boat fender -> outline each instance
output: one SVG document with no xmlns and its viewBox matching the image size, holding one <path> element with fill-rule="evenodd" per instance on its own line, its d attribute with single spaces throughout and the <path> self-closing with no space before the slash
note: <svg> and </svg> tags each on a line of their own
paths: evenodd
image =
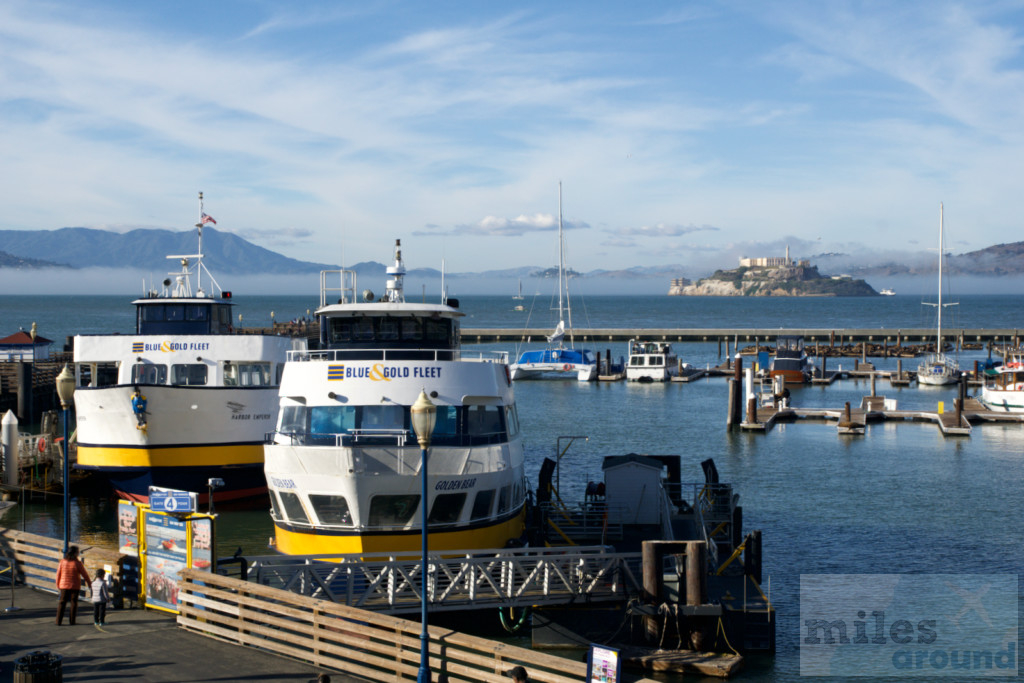
<svg viewBox="0 0 1024 683">
<path fill-rule="evenodd" d="M 46 449 L 47 445 L 47 441 L 45 437 L 40 437 L 37 441 L 37 447 L 40 453 L 44 453 Z"/>
</svg>

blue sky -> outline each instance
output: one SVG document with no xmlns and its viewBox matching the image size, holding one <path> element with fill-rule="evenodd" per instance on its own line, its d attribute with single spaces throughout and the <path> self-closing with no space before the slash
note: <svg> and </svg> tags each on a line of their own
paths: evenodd
<svg viewBox="0 0 1024 683">
<path fill-rule="evenodd" d="M 876 260 L 924 255 L 937 239 L 939 202 L 945 202 L 947 245 L 955 253 L 1023 239 L 1018 202 L 1024 170 L 1024 2 L 429 2 L 59 2 L 4 0 L 0 13 L 0 228 L 37 229 L 82 226 L 122 231 L 153 227 L 186 230 L 195 222 L 199 189 L 219 227 L 293 258 L 334 263 L 388 259 L 393 238 L 402 237 L 408 265 L 475 271 L 557 263 L 558 181 L 562 181 L 568 264 L 578 271 L 679 263 L 691 278 L 717 267 L 735 267 L 738 255 L 779 255 L 789 243 L 795 257 L 838 251 Z"/>
</svg>

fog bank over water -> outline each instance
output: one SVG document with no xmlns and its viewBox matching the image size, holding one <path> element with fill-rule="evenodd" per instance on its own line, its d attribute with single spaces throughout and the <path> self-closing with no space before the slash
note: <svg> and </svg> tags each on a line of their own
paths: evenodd
<svg viewBox="0 0 1024 683">
<path fill-rule="evenodd" d="M 90 268 L 80 269 L 53 268 L 32 270 L 0 269 L 0 294 L 53 294 L 141 296 L 151 285 L 159 289 L 161 281 L 169 275 L 126 268 Z M 221 287 L 237 296 L 256 295 L 307 295 L 319 301 L 319 274 L 307 273 L 290 275 L 218 276 L 215 280 Z M 573 277 L 568 284 L 572 295 L 666 295 L 670 284 L 668 278 Z M 958 275 L 945 281 L 944 297 L 962 294 L 1024 294 L 1024 276 L 983 277 Z M 517 294 L 520 282 L 518 278 L 489 278 L 481 276 L 449 276 L 444 281 L 450 296 Z M 935 299 L 937 284 L 936 276 L 879 276 L 866 279 L 875 290 L 894 289 L 898 295 L 915 295 Z M 441 288 L 440 277 L 426 278 L 410 275 L 405 278 L 406 297 L 413 302 L 425 296 L 436 298 Z M 521 281 L 524 298 L 557 296 L 557 279 L 524 277 Z M 385 277 L 361 276 L 356 283 L 361 293 L 368 288 L 378 297 L 384 292 Z M 209 293 L 212 289 L 209 276 L 204 273 L 201 286 Z"/>
</svg>

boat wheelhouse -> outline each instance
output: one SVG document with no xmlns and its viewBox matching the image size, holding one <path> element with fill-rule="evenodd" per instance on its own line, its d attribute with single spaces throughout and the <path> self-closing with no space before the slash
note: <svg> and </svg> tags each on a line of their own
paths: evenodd
<svg viewBox="0 0 1024 683">
<path fill-rule="evenodd" d="M 660 382 L 669 380 L 679 374 L 679 361 L 669 342 L 646 341 L 633 339 L 629 342 L 630 355 L 626 369 L 626 377 L 629 381 L 652 382 Z"/>
<path fill-rule="evenodd" d="M 771 377 L 782 376 L 786 383 L 805 383 L 811 380 L 813 373 L 813 365 L 806 353 L 803 337 L 798 335 L 781 335 L 777 338 L 775 355 L 771 362 L 769 373 Z"/>
<path fill-rule="evenodd" d="M 180 264 L 180 270 L 163 281 L 163 290 L 151 290 L 132 302 L 136 310 L 135 334 L 78 335 L 74 340 L 76 390 L 74 395 L 78 448 L 77 468 L 99 472 L 121 497 L 146 503 L 150 486 L 195 491 L 206 502 L 209 478 L 221 478 L 225 485 L 214 493 L 217 503 L 266 495 L 266 484 L 263 475 L 263 439 L 277 421 L 277 386 L 288 350 L 305 347 L 305 340 L 267 334 L 237 334 L 232 324 L 232 295 L 221 289 L 202 263 L 202 225 L 207 216 L 201 212 L 198 253 L 167 256 Z M 203 289 L 203 272 L 211 283 L 210 293 Z M 144 404 L 132 400 L 137 390 Z"/>
<path fill-rule="evenodd" d="M 1020 356 L 1013 356 L 1006 359 L 1002 365 L 985 371 L 985 382 L 978 399 L 987 410 L 1001 412 L 1024 413 L 1024 359 Z"/>
<path fill-rule="evenodd" d="M 411 407 L 423 392 L 437 408 L 427 464 L 428 514 L 431 550 L 500 548 L 523 535 L 526 494 L 523 451 L 506 352 L 462 352 L 457 301 L 442 299 L 441 303 L 408 303 L 403 295 L 404 266 L 398 240 L 384 296 L 377 300 L 369 290 L 356 302 L 356 275 L 350 271 L 325 271 L 321 276 L 320 349 L 290 352 L 281 382 L 279 423 L 265 445 L 265 474 L 270 489 L 277 550 L 289 554 L 336 554 L 418 550 L 423 521 L 421 491 L 424 463 L 412 428 Z M 339 292 L 336 304 L 327 301 Z"/>
</svg>

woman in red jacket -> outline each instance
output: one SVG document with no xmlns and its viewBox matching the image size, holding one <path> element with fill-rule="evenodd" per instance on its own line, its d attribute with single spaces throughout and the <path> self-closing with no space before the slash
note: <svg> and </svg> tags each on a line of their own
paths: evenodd
<svg viewBox="0 0 1024 683">
<path fill-rule="evenodd" d="M 66 605 L 70 602 L 69 624 L 75 625 L 79 593 L 81 586 L 80 581 L 83 577 L 87 585 L 91 582 L 89 576 L 83 564 L 78 558 L 78 546 L 71 545 L 58 566 L 56 576 L 56 583 L 60 593 L 56 624 L 61 626 Z"/>
</svg>

